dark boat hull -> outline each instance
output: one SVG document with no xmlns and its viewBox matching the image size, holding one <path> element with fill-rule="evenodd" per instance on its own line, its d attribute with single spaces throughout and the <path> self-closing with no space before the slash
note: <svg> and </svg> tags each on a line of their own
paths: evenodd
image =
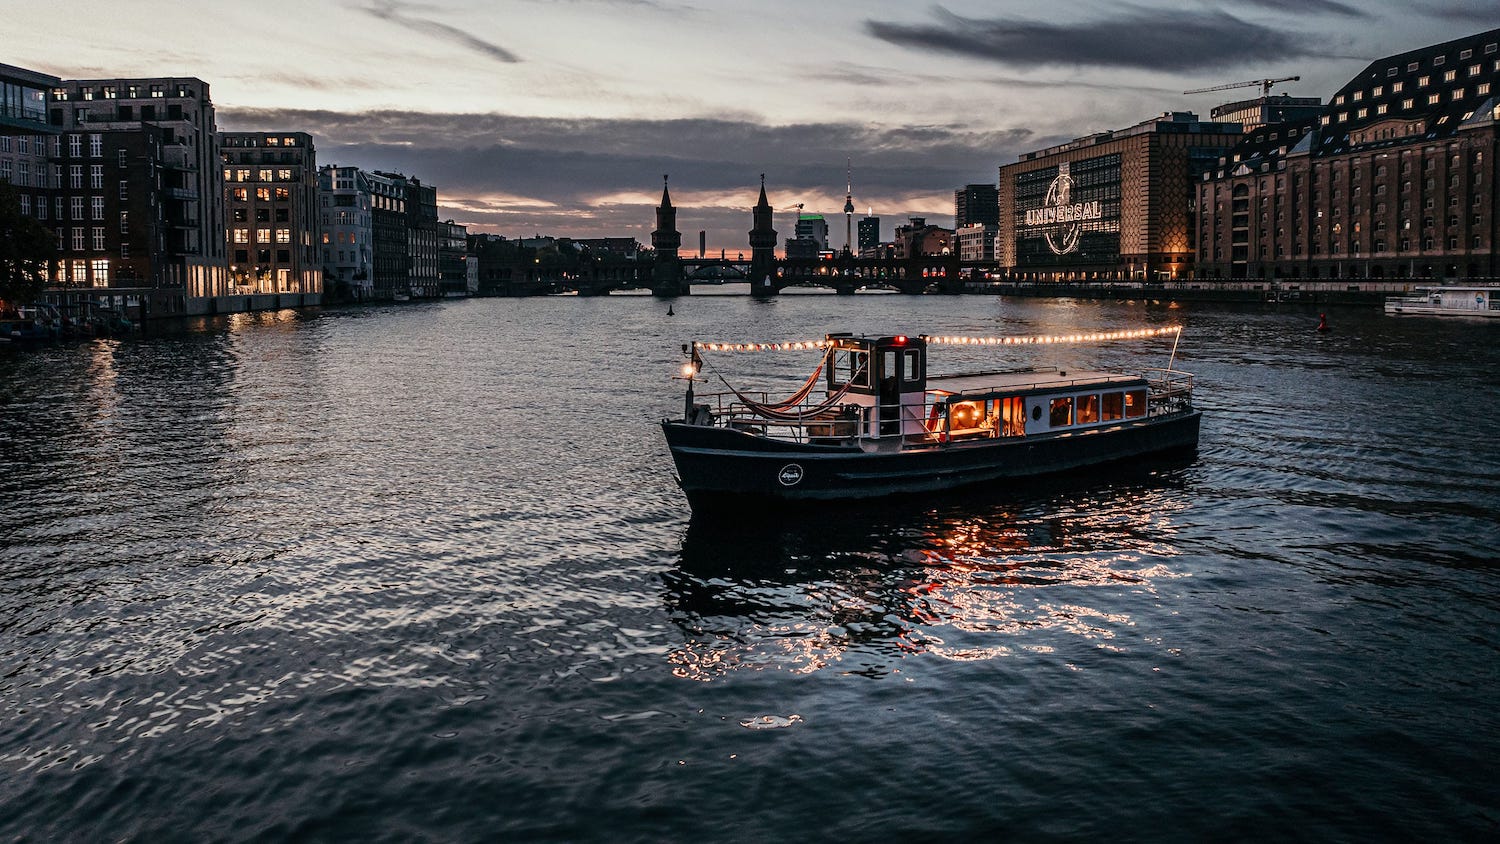
<svg viewBox="0 0 1500 844">
<path fill-rule="evenodd" d="M 992 481 L 1057 474 L 1162 455 L 1194 451 L 1198 445 L 1200 413 L 1193 411 L 1162 417 L 1153 417 L 1113 426 L 1056 434 L 962 442 L 901 451 L 867 452 L 857 448 L 777 442 L 738 431 L 664 421 L 662 426 L 678 472 L 678 480 L 693 507 L 728 504 L 736 500 L 787 501 L 854 499 L 944 490 Z"/>
</svg>

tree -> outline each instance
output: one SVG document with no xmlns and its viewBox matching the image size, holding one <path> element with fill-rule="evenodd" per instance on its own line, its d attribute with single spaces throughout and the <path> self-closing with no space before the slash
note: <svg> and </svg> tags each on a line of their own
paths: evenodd
<svg viewBox="0 0 1500 844">
<path fill-rule="evenodd" d="M 7 182 L 0 182 L 0 310 L 31 302 L 38 298 L 45 284 L 47 267 L 57 257 L 54 237 L 51 231 L 35 219 L 20 213 L 19 192 Z"/>
</svg>

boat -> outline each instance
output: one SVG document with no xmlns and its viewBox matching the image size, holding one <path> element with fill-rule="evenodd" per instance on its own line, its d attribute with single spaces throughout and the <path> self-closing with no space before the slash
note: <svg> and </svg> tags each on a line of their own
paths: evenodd
<svg viewBox="0 0 1500 844">
<path fill-rule="evenodd" d="M 995 483 L 1197 451 L 1201 413 L 1192 406 L 1193 375 L 1173 368 L 1180 327 L 1042 337 L 861 336 L 829 333 L 821 340 L 780 343 L 684 343 L 686 392 L 682 417 L 660 422 L 681 486 L 693 509 L 812 500 L 861 499 L 945 490 L 976 484 Z M 1031 367 L 948 374 L 928 372 L 928 351 L 933 346 L 1049 344 L 1168 336 L 1175 337 L 1168 367 L 1127 373 Z M 788 398 L 775 402 L 763 393 L 746 393 L 723 381 L 726 391 L 698 394 L 706 352 L 817 350 L 823 355 L 812 375 Z"/>
<path fill-rule="evenodd" d="M 1444 286 L 1417 287 L 1412 294 L 1387 298 L 1384 307 L 1385 313 L 1391 315 L 1434 315 L 1500 318 L 1500 286 L 1475 285 L 1465 286 Z"/>
</svg>

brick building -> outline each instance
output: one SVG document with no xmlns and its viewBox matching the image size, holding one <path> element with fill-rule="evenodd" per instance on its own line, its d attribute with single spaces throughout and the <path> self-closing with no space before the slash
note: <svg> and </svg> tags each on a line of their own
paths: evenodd
<svg viewBox="0 0 1500 844">
<path fill-rule="evenodd" d="M 1495 159 L 1500 118 L 1500 29 L 1376 60 L 1342 87 L 1317 118 L 1263 126 L 1246 135 L 1198 184 L 1200 276 L 1211 278 L 1490 278 L 1497 277 Z"/>
</svg>

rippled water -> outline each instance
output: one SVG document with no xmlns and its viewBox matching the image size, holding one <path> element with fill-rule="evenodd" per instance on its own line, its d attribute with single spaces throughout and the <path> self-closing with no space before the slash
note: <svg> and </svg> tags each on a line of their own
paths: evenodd
<svg viewBox="0 0 1500 844">
<path fill-rule="evenodd" d="M 698 295 L 666 305 L 648 298 L 480 300 L 408 307 L 232 317 L 141 340 L 58 347 L 0 356 L 0 833 L 5 839 L 764 840 L 1484 840 L 1500 836 L 1500 583 L 1500 326 L 1335 310 L 1326 336 L 1307 310 L 938 297 L 787 295 L 774 302 Z M 692 520 L 676 487 L 655 421 L 680 408 L 677 345 L 687 340 L 814 339 L 829 330 L 996 334 L 1169 324 L 1186 325 L 1178 365 L 1198 373 L 1204 440 L 1196 461 L 1111 474 L 766 519 Z M 1169 344 L 1030 350 L 1032 359 L 1062 365 L 1161 366 Z M 738 384 L 788 388 L 811 366 L 796 356 L 711 357 Z M 943 360 L 993 353 L 942 348 Z"/>
</svg>

